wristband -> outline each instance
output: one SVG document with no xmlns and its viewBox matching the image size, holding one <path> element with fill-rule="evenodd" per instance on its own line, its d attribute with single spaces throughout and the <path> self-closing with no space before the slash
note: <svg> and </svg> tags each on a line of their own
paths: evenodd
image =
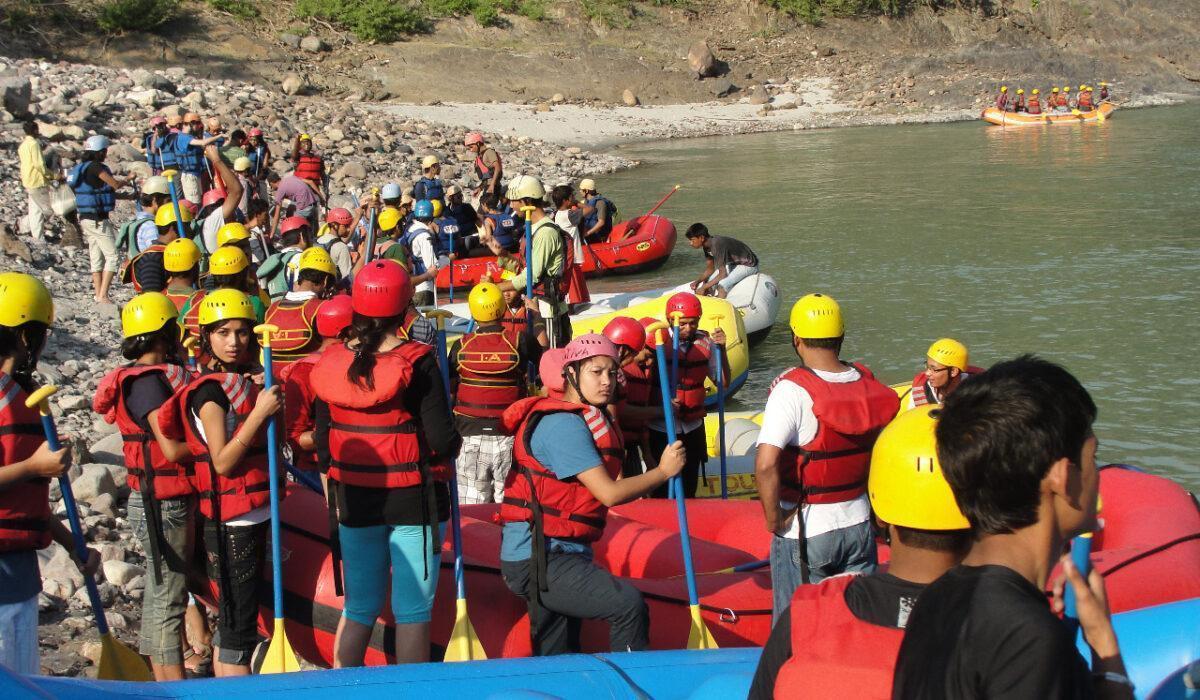
<svg viewBox="0 0 1200 700">
<path fill-rule="evenodd" d="M 239 436 L 235 434 L 232 439 L 242 445 L 245 449 L 249 449 L 249 445 L 246 444 Z"/>
<path fill-rule="evenodd" d="M 1095 680 L 1112 683 L 1126 687 L 1132 692 L 1135 688 L 1131 680 L 1124 674 L 1108 671 L 1106 672 L 1094 672 L 1091 677 Z"/>
</svg>

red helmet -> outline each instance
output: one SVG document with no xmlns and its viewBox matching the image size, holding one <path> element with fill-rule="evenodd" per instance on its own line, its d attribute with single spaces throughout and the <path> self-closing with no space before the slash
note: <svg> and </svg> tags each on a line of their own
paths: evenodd
<svg viewBox="0 0 1200 700">
<path fill-rule="evenodd" d="M 338 225 L 349 226 L 353 221 L 352 213 L 347 209 L 341 207 L 337 207 L 329 210 L 326 215 L 326 222 L 340 224 Z"/>
<path fill-rule="evenodd" d="M 227 194 L 225 190 L 220 188 L 215 188 L 207 191 L 202 198 L 202 207 L 207 207 L 211 205 L 223 202 L 226 198 Z"/>
<path fill-rule="evenodd" d="M 642 327 L 645 334 L 645 345 L 652 348 L 657 347 L 658 341 L 658 333 L 649 333 L 645 331 L 651 327 L 651 326 L 662 322 L 652 317 L 643 317 L 637 320 Z"/>
<path fill-rule="evenodd" d="M 699 319 L 703 312 L 701 303 L 698 297 L 694 294 L 690 292 L 678 292 L 670 297 L 666 303 L 665 311 L 667 319 L 671 319 L 673 315 L 678 313 L 684 318 L 694 318 Z"/>
<path fill-rule="evenodd" d="M 485 142 L 481 133 L 475 132 L 468 132 L 464 139 L 464 145 L 468 146 Z"/>
<path fill-rule="evenodd" d="M 279 225 L 280 234 L 285 234 L 291 231 L 307 227 L 311 224 L 305 217 L 297 216 L 292 216 L 284 219 Z"/>
<path fill-rule="evenodd" d="M 615 317 L 603 328 L 603 335 L 609 338 L 615 345 L 627 347 L 634 354 L 641 351 L 646 345 L 646 336 L 645 329 L 642 324 L 630 317 Z"/>
<path fill-rule="evenodd" d="M 561 399 L 565 388 L 565 383 L 563 373 L 563 363 L 564 349 L 557 348 L 548 350 L 543 353 L 539 362 L 538 375 L 550 398 Z"/>
<path fill-rule="evenodd" d="M 318 307 L 315 321 L 318 334 L 324 338 L 331 338 L 338 337 L 351 323 L 354 311 L 351 297 L 343 293 L 323 302 Z"/>
<path fill-rule="evenodd" d="M 250 129 L 247 136 L 254 137 L 259 137 L 263 136 L 263 131 L 259 128 L 255 127 Z"/>
<path fill-rule="evenodd" d="M 372 261 L 363 267 L 354 278 L 352 299 L 354 312 L 361 315 L 376 318 L 389 318 L 403 315 L 411 302 L 414 290 L 408 274 L 398 262 L 388 259 Z"/>
</svg>

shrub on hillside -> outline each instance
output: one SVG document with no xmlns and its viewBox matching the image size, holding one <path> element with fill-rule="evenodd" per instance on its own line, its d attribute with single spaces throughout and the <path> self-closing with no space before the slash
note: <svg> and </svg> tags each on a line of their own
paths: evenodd
<svg viewBox="0 0 1200 700">
<path fill-rule="evenodd" d="M 247 20 L 258 18 L 260 14 L 258 7 L 250 0 L 207 0 L 208 5 L 217 11 L 224 12 L 239 18 Z"/>
<path fill-rule="evenodd" d="M 118 33 L 150 30 L 173 18 L 178 4 L 173 0 L 106 0 L 97 8 L 97 22 L 101 29 L 109 33 Z"/>
<path fill-rule="evenodd" d="M 423 14 L 417 10 L 392 0 L 298 0 L 295 6 L 295 14 L 302 19 L 312 17 L 340 24 L 354 33 L 359 40 L 382 42 L 396 41 L 405 35 L 427 31 L 428 23 Z"/>
</svg>

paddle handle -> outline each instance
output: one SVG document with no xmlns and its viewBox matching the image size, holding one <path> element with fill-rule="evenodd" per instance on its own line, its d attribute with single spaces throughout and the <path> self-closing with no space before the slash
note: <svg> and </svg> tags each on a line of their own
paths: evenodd
<svg viewBox="0 0 1200 700">
<path fill-rule="evenodd" d="M 525 216 L 525 254 L 526 300 L 531 300 L 533 296 L 533 289 L 534 283 L 532 269 L 532 223 L 530 214 L 536 207 L 521 207 L 521 211 Z M 526 307 L 527 332 L 530 337 L 534 337 L 534 323 L 532 310 Z"/>
<path fill-rule="evenodd" d="M 642 217 L 648 217 L 652 215 L 676 192 L 680 189 L 681 185 L 677 184 L 653 207 Z"/>
<path fill-rule="evenodd" d="M 1090 573 L 1091 567 L 1090 555 L 1093 538 L 1092 533 L 1085 533 L 1076 537 L 1072 540 L 1070 553 L 1072 562 L 1081 575 L 1086 579 Z M 1064 587 L 1064 619 L 1073 626 L 1078 626 L 1077 607 L 1077 599 L 1072 586 L 1068 582 Z"/>
<path fill-rule="evenodd" d="M 280 521 L 278 427 L 278 418 L 276 413 L 268 418 L 267 428 L 269 484 L 270 525 L 274 614 L 276 619 L 283 619 L 282 570 Z M 254 328 L 255 334 L 261 334 L 263 338 L 262 347 L 264 374 L 264 388 L 269 390 L 274 386 L 271 335 L 279 330 L 276 326 L 264 324 Z"/>
<path fill-rule="evenodd" d="M 179 198 L 175 183 L 174 173 L 172 171 L 172 175 L 167 178 L 178 234 L 180 238 L 187 238 L 183 227 L 183 223 L 180 210 Z M 206 253 L 211 254 L 212 251 L 205 251 Z"/>
<path fill-rule="evenodd" d="M 681 546 L 690 605 L 694 606 L 698 605 L 698 596 L 690 540 L 681 476 L 677 474 L 671 478 L 674 485 L 673 494 L 676 504 Z M 670 393 L 665 374 L 659 371 L 659 378 L 664 414 L 664 421 L 667 431 L 668 445 L 674 444 L 677 439 Z M 656 358 L 661 368 L 665 363 L 663 345 L 666 339 L 661 339 L 656 346 Z"/>
</svg>

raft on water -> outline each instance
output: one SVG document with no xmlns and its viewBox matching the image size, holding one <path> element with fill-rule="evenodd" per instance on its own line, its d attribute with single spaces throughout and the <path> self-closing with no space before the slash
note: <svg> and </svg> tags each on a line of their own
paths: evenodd
<svg viewBox="0 0 1200 700">
<path fill-rule="evenodd" d="M 1022 112 L 1009 112 L 993 107 L 983 110 L 981 118 L 990 123 L 1003 126 L 1030 126 L 1042 124 L 1075 124 L 1085 122 L 1103 121 L 1109 117 L 1116 108 L 1111 102 L 1104 102 L 1096 108 L 1088 111 L 1075 110 L 1067 112 L 1046 111 L 1039 115 L 1033 115 Z"/>
</svg>

